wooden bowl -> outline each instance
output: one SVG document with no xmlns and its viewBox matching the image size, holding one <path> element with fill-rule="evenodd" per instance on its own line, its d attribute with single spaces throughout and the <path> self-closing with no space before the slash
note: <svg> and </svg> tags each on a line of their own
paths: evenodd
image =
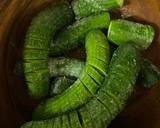
<svg viewBox="0 0 160 128">
<path fill-rule="evenodd" d="M 25 34 L 32 17 L 49 4 L 57 1 L 54 0 L 1 0 L 0 5 L 0 60 L 0 127 L 5 128 L 15 128 L 20 126 L 23 122 L 27 121 L 30 117 L 30 113 L 36 105 L 36 102 L 31 99 L 27 94 L 24 85 L 23 81 L 15 77 L 14 71 L 14 67 L 16 62 L 21 56 L 23 42 Z M 137 96 L 115 120 L 111 123 L 110 128 L 160 128 L 160 84 L 150 89 L 145 89 L 140 86 L 137 86 L 138 90 Z M 146 22 L 151 24 L 155 27 L 156 31 L 156 37 L 154 42 L 150 48 L 146 51 L 145 55 L 155 63 L 160 68 L 160 13 L 160 0 L 126 0 L 125 6 L 120 10 L 122 14 L 132 15 L 132 19 L 136 21 L 142 22 Z"/>
</svg>

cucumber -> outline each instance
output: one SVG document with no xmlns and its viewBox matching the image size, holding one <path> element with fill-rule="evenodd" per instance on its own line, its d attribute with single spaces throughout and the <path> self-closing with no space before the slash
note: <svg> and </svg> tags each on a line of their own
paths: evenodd
<svg viewBox="0 0 160 128">
<path fill-rule="evenodd" d="M 75 109 L 74 111 L 69 113 L 70 120 L 71 128 L 83 128 L 80 122 L 77 111 Z"/>
<path fill-rule="evenodd" d="M 91 118 L 93 121 L 93 128 L 105 128 L 106 124 L 110 123 L 109 122 L 108 119 L 111 119 L 111 116 L 108 109 L 102 104 L 97 100 L 95 99 L 93 99 L 89 101 L 90 102 L 85 105 L 86 109 L 87 108 L 89 115 L 90 113 Z"/>
<path fill-rule="evenodd" d="M 84 66 L 85 66 L 85 62 L 82 61 L 77 59 L 70 59 L 62 57 L 58 57 L 60 58 L 50 58 L 49 61 L 49 65 L 50 75 L 53 77 L 66 76 L 70 77 L 74 77 L 78 78 L 80 75 Z"/>
<path fill-rule="evenodd" d="M 91 84 L 84 85 L 81 81 L 82 80 L 86 77 L 86 73 L 88 75 L 87 71 L 85 70 L 89 68 L 88 61 L 93 58 L 89 58 L 91 53 L 92 54 L 94 54 L 87 51 L 94 51 L 94 45 L 93 48 L 93 50 L 88 50 L 92 47 L 87 47 L 88 46 L 89 46 L 88 43 L 92 44 L 96 43 L 100 45 L 98 46 L 107 45 L 106 51 L 104 53 L 100 54 L 106 58 L 109 58 L 109 51 L 108 53 L 109 47 L 107 41 L 104 34 L 99 30 L 93 30 L 87 35 L 93 35 L 94 32 L 96 36 L 97 35 L 100 35 L 98 36 L 102 38 L 101 39 L 97 39 L 97 41 L 93 42 L 89 42 L 87 39 L 86 43 L 87 58 L 86 64 L 82 73 L 75 83 L 69 88 L 65 91 L 59 96 L 51 98 L 47 100 L 43 103 L 34 111 L 33 115 L 33 119 L 45 119 L 53 117 L 58 115 L 62 115 L 62 114 L 75 109 L 86 103 L 93 95 L 97 90 L 99 88 L 98 84 L 97 87 L 96 87 Z M 107 70 L 107 66 L 109 62 L 109 59 L 105 61 L 107 62 L 102 62 L 106 64 L 105 67 L 106 68 L 100 67 L 100 68 L 106 75 Z M 93 61 L 91 62 L 98 64 L 99 60 L 98 59 L 93 62 Z M 99 74 L 96 76 L 93 77 L 98 77 L 98 80 L 101 80 L 99 77 Z M 96 74 L 95 69 L 94 71 L 93 69 L 92 74 Z M 103 73 L 102 75 L 101 73 L 101 77 L 104 77 Z M 99 82 L 103 83 L 104 80 L 102 79 L 103 80 Z M 89 69 L 92 70 L 92 68 Z M 85 80 L 88 81 L 88 79 Z M 88 36 L 87 38 L 89 38 Z M 106 57 L 107 55 L 108 57 Z M 92 39 L 92 36 L 91 37 Z"/>
<path fill-rule="evenodd" d="M 86 107 L 83 107 L 78 110 L 78 111 L 81 117 L 82 123 L 83 128 L 93 128 L 93 122 L 88 111 Z"/>
<path fill-rule="evenodd" d="M 56 117 L 54 123 L 54 128 L 62 128 L 62 116 L 58 116 L 60 117 Z"/>
<path fill-rule="evenodd" d="M 109 67 L 108 76 L 103 84 L 103 85 L 89 102 L 88 102 L 83 106 L 79 109 L 84 109 L 83 107 L 87 108 L 87 111 L 93 121 L 93 128 L 103 128 L 107 127 L 110 123 L 116 116 L 124 107 L 126 103 L 126 101 L 129 97 L 132 91 L 135 84 L 138 73 L 140 67 L 139 63 L 139 50 L 138 50 L 132 45 L 127 44 L 129 45 L 121 45 L 114 53 Z"/>
<path fill-rule="evenodd" d="M 149 60 L 145 58 L 146 59 L 142 59 L 141 70 L 139 76 L 139 78 L 144 86 L 145 87 L 149 88 L 152 87 L 157 83 L 158 83 L 159 80 L 160 82 L 160 70 Z"/>
<path fill-rule="evenodd" d="M 108 94 L 113 96 L 113 98 L 117 99 L 117 103 L 119 103 L 120 108 L 125 104 L 128 98 L 131 94 L 133 90 L 140 68 L 140 59 L 139 50 L 132 45 L 130 44 L 125 44 L 127 45 L 122 45 L 118 47 L 116 51 L 114 52 L 109 68 L 108 74 L 108 78 L 104 83 L 103 87 L 101 89 Z"/>
<path fill-rule="evenodd" d="M 67 2 L 59 2 L 61 3 L 51 5 L 49 6 L 45 9 L 40 12 L 32 21 L 27 33 L 25 41 L 25 45 L 24 48 L 30 49 L 49 50 L 50 43 L 57 30 L 61 29 L 61 28 L 70 23 L 73 19 L 73 14 L 72 10 Z"/>
<path fill-rule="evenodd" d="M 71 128 L 69 120 L 69 115 L 66 114 L 62 116 L 62 127 L 60 128 Z"/>
<path fill-rule="evenodd" d="M 76 16 L 77 19 L 88 16 L 94 13 L 102 12 L 103 11 L 107 11 L 113 9 L 122 7 L 123 5 L 124 0 L 93 0 L 95 1 L 91 0 L 73 0 L 72 3 L 72 7 Z"/>
<path fill-rule="evenodd" d="M 49 76 L 48 71 L 47 69 L 43 70 L 37 70 L 36 72 L 26 73 L 25 75 L 25 79 L 27 84 L 28 90 L 29 95 L 35 98 L 39 98 L 40 97 L 46 93 L 48 93 L 48 86 L 45 85 L 48 85 L 48 80 Z"/>
<path fill-rule="evenodd" d="M 31 121 L 26 123 L 21 126 L 21 128 L 58 128 L 56 127 L 55 127 L 54 123 L 55 125 L 55 119 L 48 119 L 50 120 L 38 121 Z"/>
<path fill-rule="evenodd" d="M 31 96 L 36 99 L 46 96 L 48 94 L 49 78 L 49 73 L 48 64 L 47 66 L 49 51 L 50 43 L 52 39 L 53 35 L 55 35 L 56 31 L 60 29 L 71 22 L 73 19 L 73 13 L 71 8 L 70 8 L 68 3 L 64 2 L 57 3 L 59 4 L 49 6 L 38 14 L 32 21 L 30 26 L 27 32 L 24 45 L 23 58 L 24 63 L 23 64 L 24 69 L 24 73 L 33 72 L 36 77 L 38 77 L 44 75 L 41 71 L 43 70 L 39 70 L 42 68 L 47 70 L 46 77 L 48 77 L 48 81 L 45 79 L 37 78 L 35 79 L 41 79 L 39 82 L 33 83 L 36 81 L 30 77 L 27 76 L 26 81 L 30 81 L 26 84 L 28 84 L 28 89 Z M 34 90 L 34 89 L 38 89 L 39 90 Z"/>
<path fill-rule="evenodd" d="M 48 66 L 48 60 L 27 60 L 26 62 L 25 60 L 25 65 L 23 65 L 25 70 L 24 73 L 28 73 L 35 72 L 38 70 L 46 69 Z"/>
<path fill-rule="evenodd" d="M 137 23 L 130 21 L 119 19 L 118 20 L 114 20 L 110 22 L 108 33 L 108 39 L 112 42 L 118 45 L 130 43 L 136 44 L 137 47 L 141 49 L 147 49 L 151 44 L 154 38 L 155 34 L 154 28 L 153 27 L 149 25 L 145 25 L 138 23 Z"/>
<path fill-rule="evenodd" d="M 54 80 L 51 85 L 50 93 L 50 97 L 51 96 L 59 95 L 72 85 L 75 81 L 74 79 L 71 79 L 64 76 L 65 77 L 59 77 Z"/>
<path fill-rule="evenodd" d="M 84 41 L 83 40 L 88 32 L 92 30 L 93 29 L 107 29 L 109 25 L 110 20 L 110 16 L 109 13 L 105 12 L 101 12 L 101 13 L 85 18 L 82 19 L 77 21 L 63 30 L 56 36 L 54 41 L 51 44 L 51 49 L 50 56 L 60 55 L 61 54 L 65 53 L 70 50 L 81 44 L 79 43 Z"/>
</svg>

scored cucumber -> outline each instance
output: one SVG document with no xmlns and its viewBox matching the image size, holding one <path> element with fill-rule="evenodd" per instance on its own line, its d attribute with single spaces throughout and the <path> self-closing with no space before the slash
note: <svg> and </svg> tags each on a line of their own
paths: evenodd
<svg viewBox="0 0 160 128">
<path fill-rule="evenodd" d="M 132 91 L 135 84 L 139 69 L 139 51 L 132 45 L 121 45 L 115 52 L 112 58 L 109 69 L 108 76 L 102 86 L 90 101 L 80 108 L 80 109 L 84 109 L 83 107 L 87 108 L 87 111 L 93 121 L 93 128 L 103 128 L 107 127 L 110 123 L 123 108 L 126 103 L 126 101 L 129 97 Z"/>
<path fill-rule="evenodd" d="M 111 94 L 117 99 L 117 103 L 119 103 L 120 109 L 122 105 L 126 103 L 126 101 L 131 94 L 133 90 L 140 68 L 140 60 L 139 50 L 132 45 L 130 44 L 125 44 L 127 45 L 122 45 L 114 52 L 109 68 L 108 75 L 109 75 L 107 80 L 105 81 L 103 86 L 102 88 L 107 94 Z"/>
<path fill-rule="evenodd" d="M 104 11 L 108 11 L 108 10 L 122 7 L 123 5 L 124 0 L 73 0 L 72 3 L 72 7 L 76 16 L 77 19 L 83 17 L 85 17 L 94 13 L 96 13 Z"/>
<path fill-rule="evenodd" d="M 151 44 L 154 38 L 155 32 L 153 27 L 149 25 L 145 25 L 138 23 L 137 23 L 130 21 L 119 19 L 118 20 L 114 20 L 110 22 L 108 33 L 108 39 L 112 42 L 118 45 L 130 43 L 136 44 L 137 47 L 143 49 L 147 49 Z"/>
<path fill-rule="evenodd" d="M 62 57 L 58 58 L 50 58 L 49 61 L 49 65 L 50 75 L 53 77 L 66 76 L 70 77 L 74 77 L 78 78 L 80 75 L 85 64 L 86 63 L 82 61 L 77 59 L 70 59 Z"/>
<path fill-rule="evenodd" d="M 60 95 L 56 97 L 51 98 L 47 100 L 43 103 L 34 111 L 33 116 L 34 119 L 45 119 L 53 117 L 58 115 L 62 115 L 64 113 L 68 111 L 73 110 L 79 107 L 87 102 L 93 95 L 97 90 L 99 87 L 99 85 L 96 87 L 91 84 L 84 84 L 81 82 L 88 74 L 86 69 L 90 69 L 89 68 L 90 66 L 91 65 L 87 64 L 90 59 L 93 59 L 88 57 L 90 57 L 90 54 L 94 54 L 87 51 L 95 51 L 94 48 L 95 48 L 93 45 L 93 47 L 93 50 L 87 50 L 91 48 L 92 48 L 92 47 L 87 47 L 89 43 L 94 45 L 94 42 L 90 42 L 87 40 L 86 42 L 87 58 L 86 64 L 82 73 L 75 83 L 69 88 Z M 99 30 L 94 30 L 90 32 L 96 34 L 94 35 L 98 34 L 101 39 L 96 39 L 99 41 L 94 41 L 98 44 L 99 44 L 99 47 L 104 45 L 105 48 L 106 47 L 106 52 L 105 50 L 101 55 L 108 59 L 104 62 L 102 62 L 106 64 L 106 66 L 99 69 L 103 70 L 101 71 L 104 72 L 106 74 L 109 61 L 109 52 L 108 53 L 109 47 L 104 34 Z M 99 74 L 103 77 L 106 75 L 102 74 L 99 73 L 97 76 L 95 75 L 94 77 L 99 77 Z M 102 79 L 98 78 L 99 82 L 103 83 L 104 79 Z M 92 61 L 92 63 L 99 63 L 99 62 L 98 58 L 96 61 Z M 95 70 L 94 69 L 91 73 L 96 74 Z M 89 33 L 88 35 L 93 35 Z M 91 71 L 93 69 L 91 68 L 90 68 Z M 97 52 L 93 53 L 95 54 Z M 107 48 L 106 46 L 105 45 L 107 45 Z M 96 46 L 98 47 L 98 45 Z M 106 57 L 107 55 L 108 57 Z M 91 37 L 92 39 L 92 36 Z M 87 79 L 86 80 L 87 82 Z"/>
<path fill-rule="evenodd" d="M 59 95 L 72 85 L 75 81 L 74 79 L 68 78 L 64 76 L 65 77 L 59 77 L 54 80 L 51 85 L 50 94 L 50 96 Z"/>
<path fill-rule="evenodd" d="M 65 29 L 60 32 L 55 38 L 55 39 L 51 44 L 51 48 L 50 55 L 52 56 L 59 55 L 68 51 L 80 45 L 80 42 L 85 42 L 83 41 L 86 35 L 90 30 L 95 29 L 107 29 L 109 25 L 110 20 L 110 16 L 109 13 L 105 12 L 101 12 L 101 13 L 91 16 L 87 17 L 77 21 L 73 24 L 69 26 Z"/>
<path fill-rule="evenodd" d="M 49 71 L 47 63 L 48 63 L 48 59 L 50 43 L 54 34 L 57 33 L 55 32 L 71 22 L 73 19 L 73 14 L 72 9 L 68 6 L 71 6 L 66 2 L 60 2 L 60 3 L 53 5 L 48 6 L 47 8 L 43 10 L 33 19 L 29 28 L 27 32 L 24 45 L 23 58 L 23 63 L 24 73 L 33 72 L 36 77 L 47 75 L 45 76 L 48 77 L 48 82 L 46 82 L 46 78 L 44 83 L 42 78 L 41 81 L 34 83 L 36 81 L 30 77 L 32 79 L 26 78 L 26 79 L 28 86 L 29 93 L 32 97 L 33 98 L 40 98 L 45 96 L 48 94 L 49 80 Z M 42 74 L 45 72 L 40 72 L 43 70 L 40 70 L 41 68 L 46 69 L 48 73 Z M 42 77 L 38 78 L 39 79 Z M 39 90 L 34 90 L 37 89 Z"/>
</svg>

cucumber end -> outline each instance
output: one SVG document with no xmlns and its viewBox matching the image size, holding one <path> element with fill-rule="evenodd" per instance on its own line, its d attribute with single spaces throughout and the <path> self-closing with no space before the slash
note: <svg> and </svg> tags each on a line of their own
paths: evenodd
<svg viewBox="0 0 160 128">
<path fill-rule="evenodd" d="M 122 7 L 124 3 L 124 0 L 116 0 L 116 1 L 120 8 L 121 7 Z"/>
</svg>

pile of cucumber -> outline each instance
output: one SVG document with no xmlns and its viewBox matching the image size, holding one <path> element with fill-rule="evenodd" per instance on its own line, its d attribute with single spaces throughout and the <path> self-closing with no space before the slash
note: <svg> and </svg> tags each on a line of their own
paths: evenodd
<svg viewBox="0 0 160 128">
<path fill-rule="evenodd" d="M 110 15 L 109 10 L 122 7 L 125 0 L 74 0 L 70 3 L 64 0 L 49 6 L 34 17 L 26 34 L 23 53 L 23 59 L 16 67 L 21 76 L 23 75 L 27 85 L 28 92 L 32 98 L 39 99 L 43 97 L 48 97 L 33 111 L 32 121 L 26 123 L 21 126 L 21 128 L 106 128 L 110 123 L 124 108 L 128 99 L 132 94 L 136 82 L 138 77 L 141 79 L 146 87 L 152 87 L 156 82 L 160 80 L 160 73 L 158 68 L 148 60 L 142 57 L 141 53 L 150 46 L 154 38 L 155 32 L 152 26 L 133 22 L 122 19 L 110 19 Z M 84 46 L 86 51 L 86 61 L 82 60 L 70 58 L 65 58 L 63 55 L 78 47 L 79 46 Z M 115 44 L 113 48 L 112 44 Z"/>
</svg>

